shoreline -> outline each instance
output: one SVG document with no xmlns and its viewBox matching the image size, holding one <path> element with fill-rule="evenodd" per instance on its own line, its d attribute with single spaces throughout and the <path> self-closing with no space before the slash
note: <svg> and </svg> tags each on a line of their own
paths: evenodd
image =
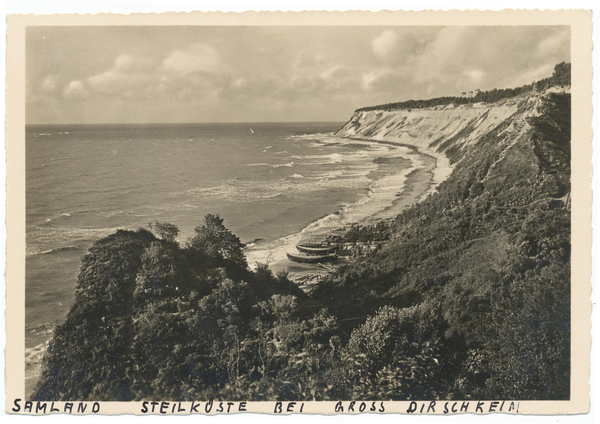
<svg viewBox="0 0 600 424">
<path fill-rule="evenodd" d="M 408 175 L 405 184 L 405 188 L 397 200 L 393 201 L 391 206 L 385 210 L 396 216 L 405 209 L 423 200 L 430 194 L 434 193 L 438 185 L 449 177 L 453 170 L 449 160 L 444 154 L 436 152 L 430 149 L 414 145 L 386 140 L 374 139 L 346 136 L 336 136 L 345 139 L 377 143 L 408 148 L 421 155 L 430 158 L 433 162 L 428 163 L 422 168 L 416 169 Z M 426 182 L 420 177 L 414 177 L 416 181 L 409 180 L 412 174 L 420 172 L 431 175 L 430 181 Z M 360 223 L 381 219 L 379 212 L 369 219 L 365 219 Z M 417 196 L 413 196 L 425 185 L 428 185 Z M 409 201 L 412 197 L 413 201 Z"/>
<path fill-rule="evenodd" d="M 438 185 L 449 177 L 453 170 L 453 167 L 450 163 L 449 159 L 442 153 L 435 152 L 435 151 L 428 148 L 424 148 L 420 146 L 387 140 L 373 139 L 357 137 L 345 136 L 335 136 L 338 137 L 353 140 L 378 143 L 408 148 L 422 155 L 432 157 L 436 162 L 433 171 L 433 179 L 432 183 L 435 186 L 428 192 L 433 192 Z"/>
<path fill-rule="evenodd" d="M 449 176 L 453 169 L 450 164 L 448 159 L 442 154 L 415 146 L 391 141 L 341 136 L 334 136 L 342 139 L 385 144 L 400 147 L 406 147 L 421 156 L 410 161 L 417 161 L 416 167 L 404 175 L 405 179 L 400 189 L 394 193 L 395 198 L 388 207 L 373 214 L 356 221 L 360 225 L 370 225 L 382 219 L 393 218 L 412 205 L 420 202 L 436 190 L 437 186 Z M 338 265 L 329 264 L 325 267 L 312 264 L 301 264 L 289 261 L 287 257 L 269 262 L 269 269 L 275 273 L 282 271 L 288 272 L 288 278 L 298 284 L 306 292 L 324 276 L 332 272 Z M 311 224 L 297 234 L 285 237 L 292 246 L 295 238 L 299 239 L 305 232 L 310 233 Z M 269 251 L 268 257 L 271 258 L 276 247 L 272 247 Z M 338 210 L 330 215 L 339 214 Z M 336 229 L 342 228 L 339 225 Z"/>
</svg>

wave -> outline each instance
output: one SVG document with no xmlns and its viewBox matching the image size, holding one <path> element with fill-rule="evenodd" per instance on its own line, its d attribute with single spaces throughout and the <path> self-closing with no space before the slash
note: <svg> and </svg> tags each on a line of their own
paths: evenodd
<svg viewBox="0 0 600 424">
<path fill-rule="evenodd" d="M 66 218 L 71 218 L 73 214 L 69 213 L 62 213 L 50 218 L 48 218 L 44 221 L 47 223 L 48 223 L 52 222 Z"/>
<path fill-rule="evenodd" d="M 28 393 L 32 391 L 39 378 L 40 378 L 43 358 L 49 346 L 50 338 L 44 342 L 32 348 L 25 349 L 25 382 L 26 390 Z"/>
<path fill-rule="evenodd" d="M 293 167 L 296 165 L 294 161 L 282 164 L 257 163 L 248 164 L 247 166 L 254 166 L 252 167 L 259 166 L 265 166 L 270 167 L 276 169 L 282 167 Z"/>
<path fill-rule="evenodd" d="M 33 365 L 41 364 L 41 362 L 50 342 L 50 338 L 44 342 L 32 348 L 25 349 L 25 364 L 28 368 Z"/>
<path fill-rule="evenodd" d="M 363 151 L 358 151 L 350 153 L 334 153 L 322 155 L 306 155 L 301 158 L 309 164 L 314 166 L 323 165 L 331 165 L 345 163 L 359 163 L 363 161 L 368 158 L 373 156 L 373 152 Z M 385 152 L 381 152 L 382 154 Z"/>
<path fill-rule="evenodd" d="M 413 166 L 403 169 L 401 173 L 385 176 L 367 185 L 365 193 L 356 202 L 343 205 L 340 210 L 329 214 L 314 221 L 298 233 L 290 235 L 271 241 L 262 241 L 248 247 L 245 251 L 249 264 L 262 263 L 273 264 L 288 260 L 285 253 L 295 251 L 295 245 L 301 240 L 317 234 L 324 234 L 356 223 L 363 224 L 370 221 L 372 217 L 387 218 L 386 211 L 390 211 L 390 217 L 394 215 L 391 207 L 397 198 L 405 189 L 407 177 L 422 167 L 422 162 L 416 160 L 412 162 Z"/>
<path fill-rule="evenodd" d="M 375 164 L 363 162 L 346 166 L 342 169 L 322 170 L 317 168 L 300 173 L 294 173 L 278 179 L 270 180 L 230 180 L 214 187 L 197 187 L 173 194 L 174 197 L 182 197 L 187 201 L 171 205 L 174 209 L 185 203 L 190 203 L 189 198 L 196 198 L 200 201 L 220 203 L 224 202 L 239 203 L 267 201 L 281 195 L 287 197 L 299 195 L 305 195 L 314 191 L 344 189 L 361 189 L 373 182 L 368 176 L 371 171 L 377 168 Z"/>
<path fill-rule="evenodd" d="M 294 167 L 296 165 L 293 161 L 283 164 L 277 164 L 271 166 L 275 169 L 282 167 Z"/>
<path fill-rule="evenodd" d="M 41 254 L 49 254 L 58 253 L 66 251 L 70 251 L 81 250 L 81 248 L 77 246 L 64 246 L 66 247 L 55 248 L 57 249 L 52 249 L 40 252 L 38 253 Z"/>
<path fill-rule="evenodd" d="M 51 323 L 44 323 L 28 329 L 27 328 L 26 332 L 28 336 L 46 336 L 50 335 L 54 332 L 56 325 L 57 324 Z"/>
<path fill-rule="evenodd" d="M 86 249 L 94 241 L 107 236 L 115 232 L 122 227 L 94 228 L 78 228 L 58 226 L 41 226 L 37 227 L 32 227 L 27 233 L 27 239 L 26 256 L 30 257 L 43 254 L 50 255 L 62 252 L 81 250 Z"/>
</svg>

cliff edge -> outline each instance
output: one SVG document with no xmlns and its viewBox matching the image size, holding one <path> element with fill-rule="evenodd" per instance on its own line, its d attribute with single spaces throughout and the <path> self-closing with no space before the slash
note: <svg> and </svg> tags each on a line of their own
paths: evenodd
<svg viewBox="0 0 600 424">
<path fill-rule="evenodd" d="M 492 103 L 481 102 L 459 105 L 450 104 L 417 109 L 403 109 L 390 111 L 380 110 L 357 110 L 348 122 L 344 124 L 335 134 L 343 137 L 391 142 L 415 147 L 423 153 L 433 155 L 438 161 L 434 175 L 434 181 L 436 185 L 447 179 L 455 166 L 464 156 L 467 149 L 475 144 L 485 135 L 498 128 L 503 128 L 498 134 L 497 143 L 504 143 L 507 147 L 532 128 L 527 119 L 542 115 L 541 107 L 550 93 L 569 92 L 569 88 L 553 87 L 543 92 L 531 92 Z"/>
</svg>

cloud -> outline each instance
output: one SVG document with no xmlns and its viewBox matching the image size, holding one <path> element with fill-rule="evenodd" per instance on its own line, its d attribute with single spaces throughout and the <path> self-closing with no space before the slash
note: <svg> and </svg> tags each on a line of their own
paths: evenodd
<svg viewBox="0 0 600 424">
<path fill-rule="evenodd" d="M 44 79 L 39 88 L 40 91 L 46 93 L 54 93 L 57 89 L 59 84 L 58 79 L 58 77 L 54 75 L 49 75 L 44 78 Z"/>
<path fill-rule="evenodd" d="M 153 100 L 181 101 L 188 102 L 200 99 L 208 95 L 215 95 L 221 88 L 230 84 L 230 75 L 226 72 L 217 72 L 220 62 L 217 52 L 208 46 L 193 43 L 189 48 L 168 53 L 165 59 L 153 60 L 143 57 L 128 55 L 120 55 L 108 70 L 87 78 L 87 84 L 92 92 L 106 96 L 118 97 L 128 100 L 138 100 L 142 99 Z"/>
<path fill-rule="evenodd" d="M 299 54 L 296 65 L 299 68 L 308 68 L 313 67 L 319 65 L 322 61 L 321 59 L 316 57 L 312 52 L 303 52 Z"/>
<path fill-rule="evenodd" d="M 537 46 L 535 53 L 539 56 L 543 56 L 554 55 L 559 52 L 565 52 L 569 50 L 570 37 L 566 37 L 561 35 L 556 35 L 548 38 L 542 39 Z"/>
<path fill-rule="evenodd" d="M 399 97 L 405 90 L 407 85 L 410 81 L 410 77 L 403 72 L 398 70 L 384 69 L 386 70 L 378 70 L 365 74 L 362 79 L 362 87 L 364 91 L 394 93 L 392 92 L 397 92 Z"/>
<path fill-rule="evenodd" d="M 465 75 L 469 78 L 474 82 L 477 83 L 481 82 L 484 77 L 486 73 L 483 69 L 479 69 L 475 68 L 477 69 L 468 69 L 464 71 Z"/>
<path fill-rule="evenodd" d="M 325 91 L 337 93 L 346 92 L 350 92 L 356 90 L 360 90 L 362 76 L 360 70 L 341 65 L 339 65 L 328 69 L 321 74 L 320 77 L 325 83 Z"/>
<path fill-rule="evenodd" d="M 71 81 L 63 91 L 63 97 L 69 100 L 83 100 L 89 98 L 89 91 L 85 87 L 81 81 Z"/>
<path fill-rule="evenodd" d="M 387 62 L 389 58 L 393 53 L 398 43 L 398 37 L 395 31 L 387 30 L 382 33 L 376 38 L 371 42 L 371 48 L 376 57 L 380 59 L 383 62 Z"/>
<path fill-rule="evenodd" d="M 125 73 L 114 70 L 110 70 L 101 74 L 90 77 L 88 81 L 89 86 L 93 91 L 107 95 L 121 95 L 129 91 L 129 98 L 133 95 L 132 93 L 145 89 L 148 84 L 152 84 L 155 78 L 151 75 L 138 73 Z"/>
<path fill-rule="evenodd" d="M 93 92 L 108 96 L 114 96 L 129 99 L 140 97 L 148 97 L 152 90 L 148 90 L 150 86 L 155 86 L 157 82 L 156 64 L 149 60 L 128 55 L 121 55 L 115 61 L 111 68 L 99 74 L 91 76 L 87 80 L 87 84 Z"/>
<path fill-rule="evenodd" d="M 387 30 L 382 32 L 379 36 L 372 40 L 370 47 L 373 54 L 380 64 L 393 67 L 409 63 L 416 57 L 422 54 L 429 44 L 436 38 L 439 28 L 435 27 L 401 27 L 394 30 Z"/>
<path fill-rule="evenodd" d="M 239 73 L 230 79 L 228 84 L 220 93 L 220 98 L 232 98 L 238 96 L 251 96 L 255 98 L 286 99 L 291 100 L 299 98 L 314 98 L 327 94 L 336 94 L 352 92 L 354 90 L 360 90 L 362 73 L 358 69 L 342 65 L 328 66 L 319 65 L 302 68 L 295 67 L 291 72 L 272 75 L 259 73 L 244 75 Z"/>
<path fill-rule="evenodd" d="M 510 26 L 484 27 L 443 27 L 414 57 L 414 61 L 410 63 L 413 87 L 427 87 L 431 95 L 436 96 L 453 95 L 478 88 L 486 90 L 496 88 L 514 87 L 532 82 L 532 77 L 539 78 L 550 76 L 552 67 L 563 60 L 569 61 L 569 37 L 551 27 L 543 26 L 530 26 L 514 27 Z"/>
<path fill-rule="evenodd" d="M 174 51 L 163 61 L 162 68 L 166 71 L 181 75 L 187 75 L 196 72 L 214 72 L 219 70 L 221 63 L 220 55 L 215 49 L 205 44 L 200 43 L 196 43 L 186 49 Z"/>
<path fill-rule="evenodd" d="M 552 75 L 555 63 L 546 63 L 526 70 L 517 74 L 513 75 L 512 79 L 508 80 L 506 84 L 507 87 L 516 87 L 546 78 Z"/>
<path fill-rule="evenodd" d="M 121 55 L 115 62 L 115 68 L 122 71 L 130 71 L 136 67 L 136 62 L 137 62 L 133 57 L 126 55 Z"/>
<path fill-rule="evenodd" d="M 284 85 L 282 80 L 274 77 L 266 76 L 238 76 L 236 77 L 232 77 L 228 84 L 222 85 L 223 89 L 219 91 L 219 96 L 222 98 L 230 98 L 240 96 L 265 97 L 278 96 Z"/>
</svg>

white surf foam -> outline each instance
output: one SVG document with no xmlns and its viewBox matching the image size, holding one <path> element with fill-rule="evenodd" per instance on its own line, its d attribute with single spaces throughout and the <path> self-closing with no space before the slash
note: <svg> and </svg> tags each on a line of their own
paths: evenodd
<svg viewBox="0 0 600 424">
<path fill-rule="evenodd" d="M 394 215 L 390 208 L 399 195 L 404 191 L 407 177 L 410 173 L 423 166 L 423 162 L 419 161 L 417 155 L 410 155 L 413 166 L 405 169 L 401 173 L 385 176 L 373 182 L 365 178 L 369 183 L 367 193 L 354 203 L 345 205 L 339 211 L 328 215 L 312 223 L 298 233 L 270 241 L 261 241 L 245 250 L 246 255 L 250 264 L 261 263 L 273 264 L 287 260 L 286 253 L 296 251 L 295 245 L 312 235 L 327 233 L 354 223 L 364 223 L 375 215 L 381 218 L 386 218 Z M 386 210 L 391 210 L 387 215 Z M 337 170 L 335 176 L 339 175 Z"/>
</svg>

